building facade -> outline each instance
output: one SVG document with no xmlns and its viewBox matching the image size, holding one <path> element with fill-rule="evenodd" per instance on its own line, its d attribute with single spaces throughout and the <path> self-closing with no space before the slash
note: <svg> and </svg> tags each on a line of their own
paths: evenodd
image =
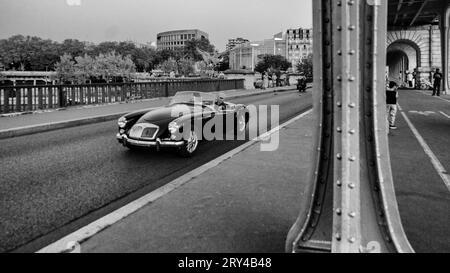
<svg viewBox="0 0 450 273">
<path fill-rule="evenodd" d="M 313 34 L 312 29 L 307 29 L 300 28 L 296 29 L 289 29 L 285 32 L 281 32 L 276 34 L 270 39 L 259 41 L 246 42 L 235 46 L 230 52 L 230 69 L 247 69 L 254 70 L 255 65 L 259 62 L 258 56 L 267 54 L 278 55 L 282 56 L 292 63 L 292 67 L 293 71 L 296 71 L 296 65 L 313 52 Z"/>
<path fill-rule="evenodd" d="M 204 38 L 209 39 L 209 35 L 207 33 L 197 29 L 190 30 L 178 30 L 163 32 L 157 34 L 157 50 L 167 49 L 176 50 L 184 47 L 186 42 L 193 39 L 200 39 Z"/>
<path fill-rule="evenodd" d="M 243 44 L 249 42 L 249 40 L 242 38 L 239 37 L 235 39 L 229 39 L 227 44 L 226 46 L 226 50 L 230 50 L 234 49 L 237 45 Z"/>
<path fill-rule="evenodd" d="M 288 29 L 286 33 L 287 39 L 287 58 L 292 64 L 293 71 L 296 71 L 297 64 L 302 62 L 308 55 L 313 53 L 313 34 L 312 29 L 307 29 L 299 28 L 297 29 Z"/>
<path fill-rule="evenodd" d="M 402 85 L 406 82 L 408 73 L 414 73 L 417 82 L 424 80 L 431 82 L 434 71 L 438 68 L 443 71 L 442 63 L 441 44 L 441 33 L 439 25 L 425 25 L 423 26 L 411 27 L 407 29 L 390 29 L 387 34 L 386 46 L 387 50 L 386 67 L 386 75 L 389 80 L 394 81 Z"/>
<path fill-rule="evenodd" d="M 274 35 L 271 39 L 267 39 L 259 41 L 246 42 L 241 44 L 236 45 L 234 48 L 230 50 L 229 63 L 230 61 L 230 69 L 235 70 L 241 69 L 254 71 L 255 66 L 260 60 L 260 55 L 280 55 L 287 58 L 287 46 L 286 37 L 283 33 L 279 33 Z"/>
</svg>

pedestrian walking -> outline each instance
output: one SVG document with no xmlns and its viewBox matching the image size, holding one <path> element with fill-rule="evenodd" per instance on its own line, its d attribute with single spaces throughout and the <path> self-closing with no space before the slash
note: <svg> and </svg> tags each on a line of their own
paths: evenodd
<svg viewBox="0 0 450 273">
<path fill-rule="evenodd" d="M 416 89 L 420 89 L 420 75 L 417 68 L 415 68 L 413 73 L 414 79 L 414 86 Z"/>
<path fill-rule="evenodd" d="M 297 89 L 300 93 L 305 92 L 306 92 L 306 81 L 305 76 L 304 78 L 303 76 L 299 78 L 297 84 Z"/>
<path fill-rule="evenodd" d="M 443 76 L 443 75 L 440 71 L 440 69 L 436 69 L 436 73 L 435 71 L 433 78 L 434 82 L 433 87 L 433 92 L 432 96 L 440 96 L 441 83 Z"/>
<path fill-rule="evenodd" d="M 410 72 L 412 71 L 408 71 L 407 74 L 408 87 L 411 88 L 415 87 L 414 86 L 413 83 L 414 77 L 412 73 Z"/>
<path fill-rule="evenodd" d="M 281 86 L 281 71 L 276 71 L 276 86 L 279 87 Z"/>
<path fill-rule="evenodd" d="M 388 123 L 390 131 L 391 130 L 396 130 L 397 128 L 395 124 L 398 107 L 397 105 L 398 101 L 398 90 L 397 92 L 398 87 L 397 83 L 393 81 L 392 80 L 386 90 L 386 106 L 388 118 Z"/>
<path fill-rule="evenodd" d="M 269 86 L 269 77 L 267 72 L 265 72 L 263 76 L 263 89 L 267 89 Z"/>
<path fill-rule="evenodd" d="M 273 82 L 273 86 L 276 87 L 278 86 L 278 78 L 276 74 L 274 73 L 272 77 Z"/>
</svg>

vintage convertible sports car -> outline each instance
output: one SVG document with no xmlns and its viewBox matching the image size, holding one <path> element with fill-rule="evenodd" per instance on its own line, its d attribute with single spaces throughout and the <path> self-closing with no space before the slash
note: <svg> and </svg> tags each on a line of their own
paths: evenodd
<svg viewBox="0 0 450 273">
<path fill-rule="evenodd" d="M 148 110 L 137 111 L 124 115 L 118 120 L 119 132 L 116 137 L 121 144 L 131 149 L 138 147 L 154 147 L 159 150 L 160 148 L 169 147 L 177 148 L 182 156 L 189 157 L 196 151 L 200 140 L 216 140 L 225 138 L 217 138 L 211 139 L 202 135 L 204 131 L 204 125 L 208 126 L 215 121 L 213 128 L 207 128 L 215 132 L 228 133 L 232 130 L 234 136 L 245 135 L 247 124 L 249 120 L 249 114 L 246 106 L 241 104 L 235 104 L 223 101 L 223 98 L 216 94 L 193 91 L 186 91 L 184 92 L 178 92 L 172 99 L 169 105 L 154 109 Z M 219 125 L 224 128 L 214 128 Z M 231 120 L 232 125 L 229 125 Z"/>
</svg>

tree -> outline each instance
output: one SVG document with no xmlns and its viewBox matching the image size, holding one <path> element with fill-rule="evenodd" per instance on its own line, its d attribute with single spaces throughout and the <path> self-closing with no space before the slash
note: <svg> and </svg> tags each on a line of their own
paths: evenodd
<svg viewBox="0 0 450 273">
<path fill-rule="evenodd" d="M 136 48 L 132 51 L 131 56 L 132 59 L 136 66 L 136 70 L 140 72 L 149 72 L 153 69 L 158 65 L 158 54 L 155 49 L 154 49 L 150 47 L 143 47 L 141 48 Z"/>
<path fill-rule="evenodd" d="M 134 68 L 140 72 L 148 72 L 170 59 L 174 59 L 177 62 L 183 59 L 190 59 L 194 61 L 201 61 L 202 57 L 198 49 L 208 52 L 214 52 L 214 46 L 209 43 L 208 39 L 203 39 L 188 41 L 186 47 L 181 47 L 176 50 L 165 50 L 157 51 L 153 48 L 148 46 L 138 47 L 134 43 L 129 41 L 119 42 L 103 42 L 97 45 L 92 43 L 80 41 L 75 39 L 67 39 L 60 43 L 35 37 L 19 35 L 15 35 L 7 39 L 0 39 L 0 61 L 3 65 L 5 70 L 47 71 L 55 69 L 55 64 L 60 62 L 60 57 L 66 54 L 72 56 L 73 61 L 78 57 L 82 57 L 81 64 L 86 58 L 86 54 L 92 58 L 95 58 L 103 54 L 104 57 L 112 52 L 116 52 L 112 55 L 129 56 L 135 66 Z M 126 61 L 127 57 L 123 57 L 122 61 Z M 87 73 L 82 73 L 79 75 L 84 75 Z"/>
<path fill-rule="evenodd" d="M 75 62 L 73 61 L 73 57 L 69 54 L 63 54 L 65 55 L 61 56 L 60 60 L 55 66 L 55 70 L 57 74 L 57 78 L 59 79 L 61 83 L 72 82 L 76 81 L 76 77 L 75 72 L 76 74 L 75 66 Z"/>
<path fill-rule="evenodd" d="M 190 76 L 188 75 L 194 73 L 194 63 L 192 60 L 188 59 L 180 59 L 178 62 L 178 70 L 179 74 L 186 76 Z"/>
<path fill-rule="evenodd" d="M 116 57 L 117 73 L 119 73 L 115 76 L 120 77 L 122 77 L 129 80 L 131 78 L 131 74 L 135 72 L 136 72 L 136 67 L 133 61 L 129 55 L 124 57 L 119 55 L 117 56 Z"/>
<path fill-rule="evenodd" d="M 132 73 L 136 71 L 135 65 L 129 56 L 124 57 L 114 52 L 110 52 L 106 54 L 101 54 L 95 58 L 95 63 L 96 75 L 108 82 L 114 81 L 119 78 L 124 78 L 129 79 Z"/>
<path fill-rule="evenodd" d="M 106 54 L 110 52 L 116 52 L 118 48 L 118 43 L 116 42 L 112 42 L 108 41 L 106 42 L 102 42 L 95 46 L 95 45 L 90 48 L 89 55 L 92 56 L 98 56 L 101 54 Z"/>
<path fill-rule="evenodd" d="M 59 59 L 58 43 L 48 40 L 44 40 L 38 37 L 16 35 L 6 39 L 0 40 L 0 62 L 4 63 L 7 70 L 36 70 L 45 71 L 54 69 L 54 65 Z"/>
<path fill-rule="evenodd" d="M 177 72 L 178 68 L 178 64 L 176 60 L 172 58 L 169 58 L 169 59 L 165 61 L 160 65 L 160 69 L 166 73 L 169 73 L 173 71 Z"/>
<path fill-rule="evenodd" d="M 97 64 L 95 59 L 86 54 L 82 56 L 75 57 L 75 77 L 78 83 L 86 83 L 86 81 L 91 80 L 91 79 L 99 76 L 99 73 L 97 68 Z"/>
<path fill-rule="evenodd" d="M 275 55 L 268 54 L 264 55 L 258 56 L 261 60 L 262 61 L 259 61 L 255 67 L 255 71 L 262 73 L 266 71 L 276 71 L 274 72 L 284 71 L 288 70 L 292 65 L 286 58 L 280 55 Z"/>
<path fill-rule="evenodd" d="M 58 77 L 62 82 L 81 83 L 86 83 L 86 81 L 97 81 L 102 80 L 108 82 L 115 81 L 119 79 L 129 79 L 135 71 L 135 66 L 130 56 L 124 57 L 114 52 L 111 52 L 106 54 L 100 54 L 94 58 L 86 54 L 83 56 L 76 57 L 74 61 L 71 55 L 67 54 L 63 55 L 60 61 L 56 65 L 56 70 Z"/>
<path fill-rule="evenodd" d="M 189 58 L 195 61 L 199 61 L 203 60 L 203 56 L 198 52 L 197 48 L 208 53 L 213 54 L 215 53 L 215 49 L 214 45 L 210 44 L 210 41 L 206 38 L 202 38 L 200 39 L 192 39 L 188 41 L 186 41 L 183 54 L 185 58 Z"/>
<path fill-rule="evenodd" d="M 29 63 L 26 67 L 26 70 L 39 71 L 45 71 L 54 70 L 54 66 L 58 61 L 60 57 L 59 50 L 59 44 L 51 40 L 43 40 L 39 38 L 35 38 L 35 40 L 31 41 L 31 46 L 34 53 L 31 57 Z"/>
<path fill-rule="evenodd" d="M 220 60 L 220 62 L 216 64 L 215 69 L 217 71 L 225 71 L 229 69 L 229 54 L 224 54 Z"/>
<path fill-rule="evenodd" d="M 313 55 L 311 54 L 310 53 L 307 57 L 297 64 L 296 68 L 299 72 L 303 73 L 305 77 L 310 78 L 314 77 L 313 76 Z"/>
<path fill-rule="evenodd" d="M 60 55 L 66 54 L 70 54 L 70 55 L 75 57 L 79 56 L 83 56 L 87 51 L 87 46 L 85 42 L 82 42 L 76 39 L 65 39 L 59 46 L 59 51 Z"/>
</svg>

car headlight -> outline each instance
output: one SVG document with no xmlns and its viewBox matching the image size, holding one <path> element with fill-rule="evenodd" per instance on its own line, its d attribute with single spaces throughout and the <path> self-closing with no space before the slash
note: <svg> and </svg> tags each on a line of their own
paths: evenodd
<svg viewBox="0 0 450 273">
<path fill-rule="evenodd" d="M 171 134 L 177 133 L 176 132 L 180 129 L 180 124 L 179 126 L 176 122 L 171 122 L 170 124 L 169 122 L 168 129 Z"/>
<path fill-rule="evenodd" d="M 126 126 L 127 122 L 127 121 L 125 117 L 121 117 L 118 121 L 118 125 L 120 128 L 124 128 Z"/>
</svg>

